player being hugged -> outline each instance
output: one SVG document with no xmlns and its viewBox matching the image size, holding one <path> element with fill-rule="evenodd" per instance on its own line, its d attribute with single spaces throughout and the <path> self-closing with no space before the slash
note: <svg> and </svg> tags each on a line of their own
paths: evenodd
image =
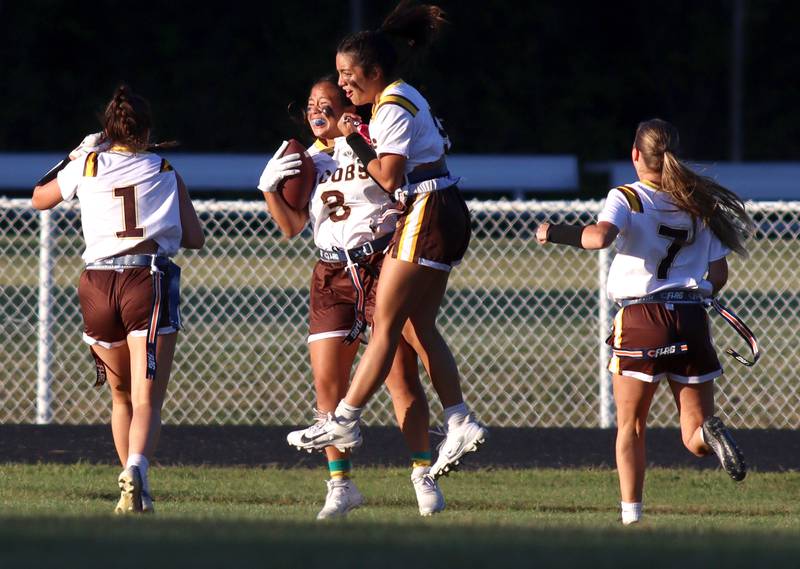
<svg viewBox="0 0 800 569">
<path fill-rule="evenodd" d="M 431 43 L 445 22 L 441 8 L 404 1 L 393 10 L 379 30 L 357 32 L 346 37 L 337 47 L 336 64 L 340 84 L 353 105 L 372 104 L 372 117 L 369 125 L 371 144 L 360 135 L 361 117 L 351 112 L 344 113 L 338 125 L 352 151 L 366 167 L 367 172 L 386 193 L 396 195 L 404 207 L 395 228 L 378 284 L 372 335 L 349 389 L 331 417 L 301 433 L 304 448 L 321 448 L 330 445 L 347 448 L 361 445 L 360 418 L 365 405 L 389 372 L 398 343 L 403 337 L 420 357 L 444 406 L 447 434 L 430 473 L 437 478 L 457 466 L 465 453 L 475 451 L 488 435 L 486 428 L 475 420 L 463 401 L 458 370 L 449 348 L 437 329 L 436 318 L 445 292 L 451 268 L 461 261 L 469 242 L 471 232 L 469 212 L 456 184 L 458 180 L 449 174 L 445 158 L 450 143 L 423 95 L 399 77 L 402 68 Z"/>
<path fill-rule="evenodd" d="M 611 190 L 595 225 L 584 226 L 545 223 L 537 228 L 537 242 L 565 244 L 586 249 L 603 249 L 616 242 L 617 253 L 611 267 L 607 285 L 609 297 L 620 305 L 609 341 L 614 351 L 608 368 L 613 374 L 613 389 L 617 412 L 616 462 L 620 481 L 622 522 L 627 525 L 641 520 L 645 464 L 645 430 L 651 402 L 661 379 L 668 380 L 680 415 L 681 436 L 687 449 L 698 457 L 714 452 L 729 475 L 738 482 L 746 476 L 745 459 L 722 422 L 714 413 L 714 380 L 723 373 L 712 342 L 705 305 L 719 292 L 728 280 L 727 256 L 731 250 L 745 256 L 745 241 L 755 227 L 740 198 L 708 177 L 699 176 L 677 158 L 679 135 L 674 125 L 656 118 L 638 125 L 631 157 L 640 180 Z M 757 357 L 757 349 L 753 336 L 736 317 L 737 330 L 745 330 Z M 731 351 L 741 362 L 750 363 Z"/>
<path fill-rule="evenodd" d="M 149 103 L 125 85 L 118 86 L 104 112 L 103 132 L 87 136 L 78 148 L 37 183 L 31 200 L 34 207 L 43 211 L 77 196 L 81 209 L 82 228 L 86 247 L 82 257 L 86 265 L 77 289 L 84 321 L 84 341 L 89 344 L 95 360 L 98 386 L 108 382 L 112 395 L 112 435 L 123 469 L 118 478 L 121 495 L 115 513 L 153 512 L 153 502 L 148 480 L 148 466 L 158 442 L 161 425 L 161 411 L 168 383 L 180 323 L 179 308 L 179 268 L 169 259 L 182 247 L 198 249 L 204 245 L 203 232 L 183 181 L 166 160 L 149 151 L 152 120 Z"/>
<path fill-rule="evenodd" d="M 318 80 L 311 88 L 304 116 L 317 140 L 308 151 L 313 160 L 316 182 L 308 201 L 308 188 L 292 183 L 302 179 L 304 166 L 299 153 L 286 154 L 288 143 L 284 142 L 266 166 L 259 187 L 263 192 L 270 212 L 285 236 L 291 237 L 300 233 L 310 219 L 319 259 L 314 268 L 310 288 L 310 327 L 308 341 L 316 394 L 315 417 L 320 424 L 331 414 L 347 389 L 353 363 L 367 323 L 372 321 L 377 280 L 386 249 L 392 237 L 396 213 L 392 198 L 373 181 L 340 132 L 337 122 L 344 112 L 355 110 L 332 76 Z M 435 480 L 428 474 L 431 462 L 428 404 L 418 375 L 416 354 L 406 342 L 399 343 L 386 381 L 398 421 L 412 456 L 412 480 L 421 515 L 430 515 L 444 509 L 444 499 Z M 363 499 L 352 479 L 350 450 L 328 446 L 326 451 L 330 476 L 325 504 L 317 517 L 323 519 L 343 516 L 361 504 Z M 286 438 L 293 447 L 306 445 L 303 432 L 293 432 Z M 308 202 L 306 207 L 293 208 L 290 204 L 301 205 Z"/>
</svg>

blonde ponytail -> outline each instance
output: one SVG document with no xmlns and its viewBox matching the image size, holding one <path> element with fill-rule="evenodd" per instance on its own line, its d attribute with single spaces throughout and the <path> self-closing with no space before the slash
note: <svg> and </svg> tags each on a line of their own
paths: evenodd
<svg viewBox="0 0 800 569">
<path fill-rule="evenodd" d="M 747 255 L 745 241 L 754 232 L 755 226 L 745 208 L 743 201 L 733 192 L 724 187 L 711 178 L 697 174 L 677 157 L 678 133 L 673 125 L 660 119 L 653 119 L 642 123 L 638 126 L 634 145 L 640 151 L 648 168 L 661 174 L 661 190 L 670 195 L 676 206 L 690 215 L 696 223 L 697 219 L 709 228 L 725 246 L 743 256 Z"/>
</svg>

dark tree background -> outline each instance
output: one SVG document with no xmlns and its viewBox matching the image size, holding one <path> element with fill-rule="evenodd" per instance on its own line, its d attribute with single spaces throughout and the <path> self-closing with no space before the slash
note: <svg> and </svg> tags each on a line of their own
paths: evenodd
<svg viewBox="0 0 800 569">
<path fill-rule="evenodd" d="M 570 153 L 585 161 L 626 158 L 636 122 L 656 115 L 674 122 L 682 132 L 684 155 L 699 160 L 726 160 L 730 153 L 731 0 L 676 1 L 647 3 L 633 0 L 589 2 L 495 0 L 479 2 L 441 0 L 452 24 L 421 66 L 407 78 L 422 89 L 446 123 L 457 152 Z M 271 152 L 283 138 L 298 131 L 285 112 L 288 101 L 304 98 L 311 80 L 333 69 L 336 42 L 350 30 L 349 1 L 199 3 L 186 1 L 152 2 L 32 0 L 28 2 L 0 0 L 2 83 L 0 90 L 0 151 L 52 151 L 69 149 L 98 126 L 97 117 L 118 82 L 125 80 L 152 101 L 159 138 L 178 138 L 186 152 Z M 800 123 L 798 77 L 800 66 L 800 3 L 776 0 L 747 0 L 744 25 L 743 156 L 745 160 L 797 160 L 800 155 Z M 375 27 L 396 2 L 387 0 L 364 0 L 365 27 Z"/>
</svg>

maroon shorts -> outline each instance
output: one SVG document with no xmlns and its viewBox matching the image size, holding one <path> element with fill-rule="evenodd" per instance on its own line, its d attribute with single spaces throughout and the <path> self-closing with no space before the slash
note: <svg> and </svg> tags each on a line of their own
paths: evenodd
<svg viewBox="0 0 800 569">
<path fill-rule="evenodd" d="M 619 310 L 614 320 L 613 331 L 608 343 L 613 347 L 630 353 L 640 353 L 647 357 L 622 357 L 614 354 L 609 364 L 609 370 L 613 373 L 631 377 L 648 382 L 656 382 L 663 378 L 687 384 L 700 383 L 714 379 L 723 373 L 710 336 L 708 316 L 705 308 L 700 304 L 643 303 L 630 305 Z"/>
<path fill-rule="evenodd" d="M 346 263 L 333 263 L 318 261 L 313 270 L 310 289 L 309 342 L 334 337 L 346 337 L 355 321 L 355 309 L 357 298 L 356 290 L 346 268 Z M 362 260 L 358 270 L 366 297 L 365 312 L 367 322 L 371 325 L 374 312 L 377 278 L 384 256 L 383 252 L 376 252 Z M 362 264 L 368 264 L 371 268 L 365 268 Z"/>
<path fill-rule="evenodd" d="M 471 233 L 470 213 L 457 186 L 452 186 L 445 189 L 421 194 L 415 194 L 403 214 L 398 220 L 394 236 L 390 245 L 390 253 L 392 257 L 401 260 L 448 271 L 462 260 L 469 244 Z"/>
<path fill-rule="evenodd" d="M 153 278 L 148 267 L 120 270 L 85 270 L 81 276 L 78 288 L 79 298 L 84 319 L 84 340 L 89 344 L 96 344 L 106 348 L 111 348 L 124 344 L 128 335 L 146 335 L 151 317 L 153 305 Z M 162 278 L 161 311 L 158 334 L 176 333 L 177 329 L 170 317 L 169 295 L 169 280 Z"/>
</svg>

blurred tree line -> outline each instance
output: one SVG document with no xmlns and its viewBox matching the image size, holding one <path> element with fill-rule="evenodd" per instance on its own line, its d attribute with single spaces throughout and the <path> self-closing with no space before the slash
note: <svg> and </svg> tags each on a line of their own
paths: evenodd
<svg viewBox="0 0 800 569">
<path fill-rule="evenodd" d="M 445 123 L 458 153 L 570 153 L 586 160 L 626 159 L 637 121 L 657 116 L 673 121 L 682 132 L 684 156 L 699 160 L 729 159 L 732 0 L 657 2 L 572 2 L 509 0 L 475 2 L 442 0 L 452 24 L 419 67 L 406 77 L 425 93 Z M 0 151 L 65 151 L 98 127 L 97 117 L 118 82 L 124 80 L 152 102 L 159 139 L 179 139 L 185 152 L 272 152 L 283 138 L 302 134 L 285 112 L 289 101 L 304 101 L 312 80 L 333 70 L 337 41 L 350 31 L 350 3 L 339 1 L 205 4 L 185 1 L 134 3 L 116 1 L 0 0 L 2 84 L 0 91 Z M 748 0 L 744 20 L 743 159 L 748 160 L 797 160 L 800 156 L 800 114 L 797 109 L 800 60 L 800 35 L 796 34 L 800 4 L 778 0 Z M 375 28 L 396 2 L 387 0 L 363 1 L 365 27 Z"/>
</svg>

